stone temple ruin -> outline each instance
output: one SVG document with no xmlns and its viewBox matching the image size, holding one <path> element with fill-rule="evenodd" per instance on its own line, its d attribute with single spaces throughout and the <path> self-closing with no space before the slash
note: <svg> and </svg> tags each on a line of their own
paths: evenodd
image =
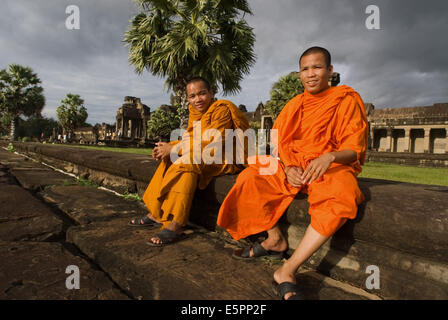
<svg viewBox="0 0 448 320">
<path fill-rule="evenodd" d="M 402 108 L 388 108 L 375 110 L 373 104 L 365 104 L 369 122 L 369 149 L 376 151 L 389 152 L 431 153 L 436 154 L 443 154 L 448 153 L 448 103 L 437 103 L 432 106 L 426 106 Z"/>
<path fill-rule="evenodd" d="M 140 98 L 125 96 L 124 103 L 117 112 L 116 121 L 116 128 L 115 132 L 118 140 L 127 141 L 138 141 L 144 144 L 147 138 L 147 122 L 150 117 L 150 109 L 147 105 L 142 104 Z"/>
</svg>

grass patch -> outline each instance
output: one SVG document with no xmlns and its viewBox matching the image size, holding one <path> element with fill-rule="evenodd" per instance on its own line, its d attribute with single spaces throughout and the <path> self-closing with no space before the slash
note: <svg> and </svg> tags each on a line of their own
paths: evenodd
<svg viewBox="0 0 448 320">
<path fill-rule="evenodd" d="M 73 147 L 86 149 L 95 150 L 107 151 L 118 152 L 135 154 L 152 155 L 152 148 L 121 148 L 117 147 L 99 146 L 80 145 L 60 144 L 47 144 L 49 145 L 59 147 Z"/>
<path fill-rule="evenodd" d="M 358 177 L 380 179 L 404 182 L 422 184 L 435 185 L 448 186 L 448 168 L 432 168 L 408 166 L 376 162 L 366 162 L 361 173 Z"/>
<path fill-rule="evenodd" d="M 125 191 L 122 195 L 122 197 L 129 200 L 138 201 L 142 201 L 142 198 L 136 193 L 130 193 L 127 191 Z"/>
<path fill-rule="evenodd" d="M 78 179 L 77 180 L 78 185 L 82 186 L 86 186 L 96 188 L 100 187 L 99 186 L 99 185 L 87 179 L 80 178 Z"/>
</svg>

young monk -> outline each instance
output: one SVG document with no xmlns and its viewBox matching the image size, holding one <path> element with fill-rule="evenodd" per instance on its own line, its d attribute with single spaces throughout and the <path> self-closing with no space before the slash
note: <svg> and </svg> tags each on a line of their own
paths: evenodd
<svg viewBox="0 0 448 320">
<path fill-rule="evenodd" d="M 219 163 L 205 164 L 201 156 L 204 149 L 211 143 L 216 142 L 217 137 L 205 140 L 203 134 L 209 129 L 215 129 L 221 135 L 223 155 L 225 154 L 225 129 L 240 129 L 244 131 L 250 127 L 244 115 L 232 102 L 225 100 L 216 100 L 209 83 L 205 78 L 195 77 L 188 81 L 186 88 L 189 105 L 189 117 L 187 130 L 181 140 L 168 143 L 159 142 L 152 152 L 155 160 L 162 160 L 150 182 L 143 196 L 143 200 L 149 211 L 146 216 L 132 220 L 129 224 L 133 226 L 143 226 L 148 227 L 162 226 L 161 232 L 151 239 L 149 245 L 162 246 L 183 239 L 185 235 L 181 228 L 187 224 L 193 198 L 196 188 L 205 189 L 213 177 L 226 174 L 234 174 L 240 172 L 245 166 L 229 163 L 225 163 L 224 159 Z M 182 157 L 172 163 L 170 155 L 172 151 Z M 199 144 L 195 156 L 199 155 L 199 159 L 193 160 L 194 143 Z M 176 144 L 181 149 L 174 151 Z"/>
<path fill-rule="evenodd" d="M 276 120 L 273 129 L 278 129 L 278 152 L 274 152 L 274 157 L 266 157 L 270 163 L 278 165 L 277 170 L 269 175 L 260 174 L 261 162 L 251 165 L 241 173 L 221 206 L 218 217 L 218 225 L 226 229 L 236 240 L 265 231 L 269 234 L 266 240 L 251 247 L 235 251 L 233 257 L 247 260 L 270 255 L 281 256 L 287 248 L 287 242 L 276 223 L 299 192 L 307 193 L 311 220 L 304 236 L 292 255 L 274 274 L 274 279 L 278 285 L 278 290 L 283 299 L 299 299 L 303 297 L 296 285 L 295 275 L 299 267 L 331 237 L 347 220 L 356 218 L 357 207 L 363 200 L 363 196 L 358 186 L 356 177 L 361 171 L 360 165 L 364 163 L 368 136 L 366 115 L 362 99 L 352 88 L 345 86 L 330 87 L 328 81 L 333 71 L 330 54 L 325 48 L 313 47 L 305 51 L 299 59 L 300 77 L 306 91 L 288 102 Z"/>
</svg>

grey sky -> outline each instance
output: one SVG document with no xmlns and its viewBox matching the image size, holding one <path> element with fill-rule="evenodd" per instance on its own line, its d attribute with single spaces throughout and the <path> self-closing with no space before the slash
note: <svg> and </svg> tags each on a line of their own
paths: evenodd
<svg viewBox="0 0 448 320">
<path fill-rule="evenodd" d="M 252 111 L 259 102 L 268 100 L 271 86 L 279 77 L 297 69 L 298 57 L 303 50 L 314 45 L 324 46 L 330 50 L 335 71 L 341 73 L 341 84 L 349 85 L 359 92 L 366 102 L 372 102 L 377 108 L 428 105 L 439 102 L 448 102 L 448 18 L 448 0 L 415 1 L 411 0 L 248 0 L 254 15 L 245 17 L 256 34 L 256 46 L 257 61 L 242 83 L 243 90 L 237 95 L 226 97 L 236 104 L 244 104 Z M 5 68 L 12 62 L 32 67 L 43 82 L 47 102 L 43 113 L 56 119 L 55 109 L 68 92 L 82 95 L 89 114 L 88 123 L 114 122 L 117 109 L 122 105 L 124 96 L 137 96 L 152 109 L 169 102 L 169 95 L 164 88 L 164 80 L 146 73 L 140 76 L 136 75 L 127 60 L 128 51 L 122 41 L 125 30 L 136 11 L 136 6 L 132 0 L 2 0 L 0 23 L 0 68 Z M 68 5 L 77 5 L 80 10 L 80 30 L 67 30 L 65 26 L 66 15 L 65 10 Z M 365 13 L 366 7 L 372 4 L 380 8 L 380 30 L 368 30 L 364 24 L 369 14 Z"/>
</svg>

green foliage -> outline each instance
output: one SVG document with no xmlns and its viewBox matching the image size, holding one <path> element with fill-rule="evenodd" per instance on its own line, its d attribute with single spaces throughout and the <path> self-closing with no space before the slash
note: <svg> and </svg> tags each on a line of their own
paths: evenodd
<svg viewBox="0 0 448 320">
<path fill-rule="evenodd" d="M 32 137 L 36 138 L 40 138 L 42 133 L 44 133 L 44 137 L 47 138 L 51 136 L 53 132 L 53 128 L 58 128 L 59 126 L 58 122 L 52 118 L 48 118 L 39 116 L 32 116 L 25 120 L 19 119 L 19 126 L 17 130 L 18 137 L 19 136 Z"/>
<path fill-rule="evenodd" d="M 165 140 L 169 139 L 172 130 L 179 128 L 180 124 L 180 117 L 184 115 L 179 113 L 179 111 L 183 113 L 182 108 L 178 107 L 177 109 L 177 113 L 163 109 L 159 108 L 152 113 L 150 118 L 147 124 L 147 129 L 148 135 L 152 138 L 156 140 Z"/>
<path fill-rule="evenodd" d="M 87 179 L 81 178 L 77 179 L 77 181 L 78 185 L 91 187 L 96 188 L 97 188 L 100 186 L 94 182 Z"/>
<path fill-rule="evenodd" d="M 15 149 L 12 143 L 9 143 L 7 149 L 9 152 L 15 152 Z"/>
<path fill-rule="evenodd" d="M 271 98 L 266 104 L 265 111 L 276 119 L 277 117 L 287 102 L 296 96 L 304 91 L 304 88 L 299 77 L 298 73 L 291 73 L 287 75 L 280 78 L 273 86 L 270 93 Z"/>
<path fill-rule="evenodd" d="M 41 112 L 45 104 L 45 98 L 43 94 L 43 88 L 39 85 L 41 82 L 37 75 L 31 68 L 15 64 L 10 64 L 8 68 L 0 70 L 0 120 L 2 131 L 5 131 L 5 123 L 10 123 L 12 137 L 14 140 L 16 135 L 15 128 L 15 122 L 18 117 L 22 115 L 26 116 L 39 115 Z"/>
<path fill-rule="evenodd" d="M 136 193 L 129 193 L 129 191 L 127 190 L 123 193 L 122 197 L 129 200 L 138 201 L 142 201 L 142 198 Z"/>
<path fill-rule="evenodd" d="M 76 128 L 84 125 L 88 115 L 86 108 L 84 106 L 84 101 L 79 95 L 68 93 L 65 99 L 61 100 L 61 105 L 57 109 L 57 114 L 60 125 L 68 132 L 72 132 Z"/>
<path fill-rule="evenodd" d="M 250 128 L 256 131 L 261 128 L 261 124 L 257 121 L 250 121 L 249 124 Z"/>
<path fill-rule="evenodd" d="M 134 17 L 125 35 L 124 41 L 129 47 L 129 61 L 134 66 L 137 73 L 142 73 L 145 68 L 154 75 L 167 78 L 166 83 L 167 88 L 173 88 L 176 96 L 181 98 L 181 104 L 185 109 L 185 88 L 186 80 L 192 76 L 202 76 L 209 80 L 212 86 L 220 84 L 224 93 L 234 93 L 241 90 L 240 82 L 255 62 L 255 55 L 253 50 L 255 35 L 244 19 L 244 14 L 252 14 L 246 0 L 208 0 L 135 0 L 139 5 L 140 13 Z"/>
</svg>

